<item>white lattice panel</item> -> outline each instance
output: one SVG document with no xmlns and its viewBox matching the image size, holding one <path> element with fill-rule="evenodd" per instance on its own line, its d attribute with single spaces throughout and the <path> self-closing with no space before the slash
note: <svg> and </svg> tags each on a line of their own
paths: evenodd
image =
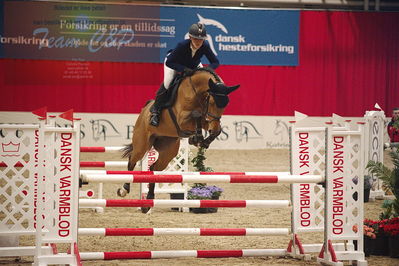
<svg viewBox="0 0 399 266">
<path fill-rule="evenodd" d="M 363 219 L 363 211 L 356 202 L 363 202 L 363 171 L 364 167 L 362 150 L 361 149 L 363 140 L 360 131 L 339 132 L 333 131 L 329 134 L 328 141 L 329 145 L 328 170 L 329 175 L 327 181 L 327 186 L 329 189 L 328 198 L 327 200 L 331 203 L 327 209 L 330 222 L 327 225 L 326 229 L 330 240 L 335 240 L 358 239 L 363 234 L 362 230 L 354 231 L 352 226 L 356 226 L 362 229 Z"/>
<path fill-rule="evenodd" d="M 353 225 L 359 226 L 357 227 L 362 229 L 363 221 L 363 210 L 360 210 L 358 206 L 360 206 L 359 202 L 363 202 L 364 193 L 364 182 L 363 173 L 364 165 L 362 156 L 361 151 L 362 140 L 360 135 L 351 135 L 348 140 L 350 148 L 349 151 L 350 155 L 349 162 L 349 174 L 347 189 L 351 193 L 347 193 L 348 197 L 346 198 L 347 202 L 347 207 L 348 211 L 346 212 L 347 216 L 345 229 L 345 233 L 352 236 L 357 236 L 358 234 L 353 231 Z"/>
<path fill-rule="evenodd" d="M 37 168 L 38 162 L 38 125 L 6 125 L 4 124 L 0 126 L 0 161 L 3 167 L 0 167 L 0 235 L 31 234 L 35 232 L 35 221 L 34 217 L 35 209 L 35 204 L 37 200 L 37 193 L 35 186 L 38 176 Z"/>
<path fill-rule="evenodd" d="M 365 156 L 364 160 L 366 165 L 370 160 L 383 163 L 383 157 L 384 133 L 386 129 L 385 124 L 385 119 L 386 119 L 384 111 L 366 111 L 364 117 L 366 121 L 365 136 Z M 384 193 L 382 189 L 382 182 L 376 177 L 370 174 L 373 179 L 373 185 L 371 189 L 371 197 L 383 197 Z"/>
<path fill-rule="evenodd" d="M 326 177 L 325 218 L 324 248 L 317 260 L 320 264 L 339 265 L 343 265 L 341 261 L 356 261 L 357 265 L 367 265 L 363 249 L 363 219 L 364 215 L 363 210 L 363 199 L 364 151 L 364 125 L 359 125 L 359 129 L 354 131 L 346 130 L 338 131 L 329 126 L 328 128 L 326 141 L 327 149 Z M 333 251 L 332 243 L 343 242 L 351 244 L 354 240 L 358 241 L 356 249 L 351 249 L 344 251 Z"/>
<path fill-rule="evenodd" d="M 291 152 L 291 169 L 293 175 L 320 175 L 325 176 L 325 139 L 326 127 L 312 128 L 301 128 L 291 127 L 291 139 L 292 143 Z M 300 184 L 292 184 L 293 219 L 293 229 L 294 233 L 308 231 L 322 231 L 324 227 L 324 220 L 323 216 L 324 204 L 324 189 L 321 185 L 313 184 L 304 183 Z"/>
</svg>

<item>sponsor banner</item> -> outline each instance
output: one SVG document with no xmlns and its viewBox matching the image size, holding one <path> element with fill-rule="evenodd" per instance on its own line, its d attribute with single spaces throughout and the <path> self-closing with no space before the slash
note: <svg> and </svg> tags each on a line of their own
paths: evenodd
<svg viewBox="0 0 399 266">
<path fill-rule="evenodd" d="M 3 18 L 0 25 L 0 58 L 99 61 L 162 63 L 168 50 L 173 49 L 179 41 L 188 38 L 187 31 L 192 23 L 200 22 L 206 25 L 208 35 L 207 39 L 212 49 L 224 65 L 298 65 L 299 11 L 287 10 L 238 9 L 214 8 L 176 7 L 171 6 L 124 4 L 104 4 L 84 2 L 0 1 L 0 11 Z"/>
<path fill-rule="evenodd" d="M 176 28 L 176 35 L 174 39 L 160 38 L 168 43 L 167 47 L 173 47 L 178 41 L 188 38 L 187 30 L 190 25 L 198 22 L 202 23 L 206 26 L 207 34 L 207 40 L 211 48 L 223 64 L 230 65 L 288 65 L 293 66 L 298 64 L 299 11 L 291 10 L 275 10 L 211 8 L 177 7 L 161 7 L 161 16 L 167 18 L 174 18 L 173 26 L 174 24 Z M 165 54 L 166 49 L 162 48 L 165 52 L 161 52 L 161 56 Z"/>
<path fill-rule="evenodd" d="M 3 9 L 3 32 L 0 32 L 0 40 L 3 51 L 0 57 L 12 58 L 66 60 L 101 61 L 158 62 L 160 57 L 159 32 L 148 30 L 142 30 L 141 25 L 145 23 L 156 22 L 158 25 L 161 20 L 159 6 L 130 5 L 71 2 L 6 1 L 2 1 Z"/>
<path fill-rule="evenodd" d="M 210 149 L 289 149 L 289 121 L 293 121 L 294 117 L 266 116 L 231 116 L 227 115 L 222 117 L 222 132 L 215 141 L 211 144 Z M 131 142 L 132 135 L 135 121 L 139 114 L 120 114 L 86 113 L 75 113 L 74 117 L 81 118 L 81 146 L 122 146 Z M 0 123 L 37 123 L 37 117 L 32 114 L 25 112 L 0 112 Z M 325 124 L 323 123 L 332 120 L 328 117 L 311 117 L 316 126 Z M 61 127 L 69 123 L 69 121 L 57 118 L 55 123 Z M 350 117 L 351 121 L 361 121 L 363 117 Z M 386 135 L 384 139 L 389 139 Z"/>
</svg>

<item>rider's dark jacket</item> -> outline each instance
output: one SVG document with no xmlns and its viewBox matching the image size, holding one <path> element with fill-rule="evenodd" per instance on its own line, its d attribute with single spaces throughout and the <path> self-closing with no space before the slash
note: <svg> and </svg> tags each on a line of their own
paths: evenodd
<svg viewBox="0 0 399 266">
<path fill-rule="evenodd" d="M 170 68 L 174 69 L 178 72 L 182 72 L 186 68 L 194 69 L 198 66 L 203 55 L 209 60 L 209 65 L 212 69 L 216 69 L 219 65 L 219 61 L 216 56 L 212 51 L 207 41 L 204 41 L 203 45 L 197 50 L 192 58 L 192 51 L 190 47 L 190 40 L 185 40 L 178 43 L 176 47 L 167 55 L 166 65 Z"/>
</svg>

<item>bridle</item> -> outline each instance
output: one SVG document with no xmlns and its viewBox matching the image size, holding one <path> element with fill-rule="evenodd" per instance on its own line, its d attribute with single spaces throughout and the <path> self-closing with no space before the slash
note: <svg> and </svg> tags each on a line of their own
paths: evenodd
<svg viewBox="0 0 399 266">
<path fill-rule="evenodd" d="M 202 118 L 208 123 L 210 123 L 214 121 L 220 121 L 221 117 L 221 116 L 216 115 L 209 112 L 209 108 L 210 102 L 211 93 L 207 92 L 207 95 L 204 103 L 198 98 L 200 97 L 196 97 L 197 101 L 201 108 L 201 118 Z M 196 96 L 198 96 L 198 93 L 196 89 L 194 84 L 193 84 L 191 76 L 189 78 L 190 84 Z"/>
</svg>

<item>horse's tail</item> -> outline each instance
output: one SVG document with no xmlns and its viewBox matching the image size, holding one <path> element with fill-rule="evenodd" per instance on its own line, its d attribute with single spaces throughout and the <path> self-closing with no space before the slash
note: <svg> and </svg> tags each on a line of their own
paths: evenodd
<svg viewBox="0 0 399 266">
<path fill-rule="evenodd" d="M 125 147 L 120 150 L 122 153 L 122 158 L 126 158 L 127 157 L 131 155 L 129 154 L 131 154 L 133 150 L 133 146 L 131 142 L 131 144 L 128 144 L 124 146 Z"/>
</svg>

